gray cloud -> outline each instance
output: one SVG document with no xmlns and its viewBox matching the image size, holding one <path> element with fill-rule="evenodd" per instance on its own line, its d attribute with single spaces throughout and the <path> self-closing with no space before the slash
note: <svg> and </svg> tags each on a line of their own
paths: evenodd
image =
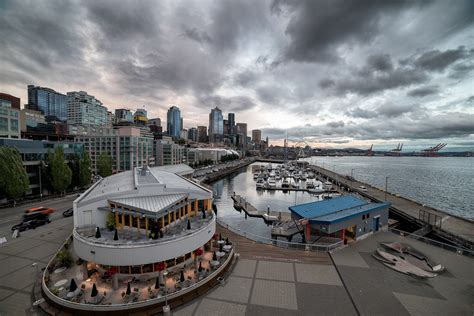
<svg viewBox="0 0 474 316">
<path fill-rule="evenodd" d="M 221 110 L 225 111 L 236 112 L 241 112 L 246 111 L 252 109 L 256 107 L 256 103 L 250 98 L 246 96 L 241 96 L 225 97 L 217 95 L 212 95 L 204 97 L 199 101 L 203 104 L 205 104 L 211 107 L 218 106 Z"/>
<path fill-rule="evenodd" d="M 414 65 L 422 69 L 430 71 L 442 71 L 446 69 L 450 65 L 456 62 L 456 61 L 464 59 L 470 55 L 464 46 L 460 46 L 457 48 L 444 51 L 434 50 L 426 52 L 420 56 L 414 61 Z"/>
<path fill-rule="evenodd" d="M 435 94 L 439 92 L 439 87 L 435 85 L 433 86 L 427 86 L 419 88 L 414 89 L 408 92 L 407 95 L 413 97 L 424 97 L 426 96 Z"/>
<path fill-rule="evenodd" d="M 188 28 L 187 26 L 183 26 L 183 30 L 184 30 L 183 36 L 184 36 L 197 42 L 202 43 L 210 43 L 212 42 L 212 38 L 205 32 L 204 31 L 200 31 L 196 28 Z"/>
</svg>

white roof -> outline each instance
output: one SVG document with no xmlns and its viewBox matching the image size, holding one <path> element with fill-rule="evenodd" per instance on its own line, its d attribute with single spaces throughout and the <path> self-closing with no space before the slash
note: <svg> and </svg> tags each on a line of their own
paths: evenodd
<svg viewBox="0 0 474 316">
<path fill-rule="evenodd" d="M 174 204 L 187 197 L 187 194 L 165 194 L 167 195 L 144 196 L 136 197 L 120 198 L 116 198 L 109 200 L 109 202 L 121 204 L 132 208 L 150 212 L 154 213 L 158 213 L 167 209 Z"/>
<path fill-rule="evenodd" d="M 152 167 L 152 170 L 157 170 L 169 172 L 180 175 L 185 175 L 192 174 L 194 171 L 194 169 L 185 164 L 178 164 L 176 165 L 169 165 L 156 167 Z"/>
</svg>

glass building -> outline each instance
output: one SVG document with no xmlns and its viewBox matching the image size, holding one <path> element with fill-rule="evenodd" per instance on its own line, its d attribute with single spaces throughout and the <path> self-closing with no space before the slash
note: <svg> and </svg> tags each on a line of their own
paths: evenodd
<svg viewBox="0 0 474 316">
<path fill-rule="evenodd" d="M 168 135 L 173 137 L 178 138 L 180 137 L 181 129 L 182 129 L 181 122 L 182 122 L 180 110 L 177 106 L 173 106 L 171 107 L 170 107 L 167 113 L 167 131 Z"/>
<path fill-rule="evenodd" d="M 67 92 L 67 106 L 68 104 L 67 118 L 68 124 L 72 125 L 77 124 L 83 125 L 102 126 L 107 126 L 109 121 L 108 116 L 108 111 L 106 107 L 102 105 L 102 102 L 97 99 L 93 96 L 88 94 L 84 91 L 77 92 Z"/>
<path fill-rule="evenodd" d="M 20 130 L 20 110 L 12 106 L 12 99 L 5 97 L 4 99 L 0 94 L 0 137 L 9 138 L 20 138 L 21 135 Z"/>
<path fill-rule="evenodd" d="M 224 130 L 223 118 L 222 111 L 217 107 L 213 109 L 212 109 L 210 114 L 209 115 L 209 134 L 210 142 L 218 142 L 222 141 Z"/>
<path fill-rule="evenodd" d="M 67 108 L 66 95 L 57 92 L 49 88 L 41 87 L 32 85 L 28 85 L 28 108 L 34 110 L 41 111 L 45 117 L 49 118 L 53 120 L 59 120 L 65 122 L 67 119 Z"/>
</svg>

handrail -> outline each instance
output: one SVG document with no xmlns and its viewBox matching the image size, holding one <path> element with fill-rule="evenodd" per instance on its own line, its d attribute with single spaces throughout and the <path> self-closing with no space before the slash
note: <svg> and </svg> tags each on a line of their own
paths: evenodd
<svg viewBox="0 0 474 316">
<path fill-rule="evenodd" d="M 337 242 L 332 244 L 310 243 L 301 243 L 289 242 L 270 238 L 261 236 L 235 228 L 222 221 L 221 219 L 217 218 L 217 223 L 227 229 L 235 233 L 244 237 L 260 243 L 266 244 L 270 244 L 278 247 L 290 249 L 295 249 L 312 251 L 321 252 L 328 252 L 342 245 L 343 241 L 341 240 Z"/>
</svg>

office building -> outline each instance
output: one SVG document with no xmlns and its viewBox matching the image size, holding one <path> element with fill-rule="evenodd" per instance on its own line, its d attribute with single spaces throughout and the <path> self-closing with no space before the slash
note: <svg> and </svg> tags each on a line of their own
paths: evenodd
<svg viewBox="0 0 474 316">
<path fill-rule="evenodd" d="M 187 154 L 188 163 L 192 163 L 204 161 L 208 160 L 212 160 L 213 162 L 217 163 L 221 161 L 222 157 L 230 155 L 235 155 L 239 156 L 238 151 L 222 148 L 189 148 Z"/>
<path fill-rule="evenodd" d="M 88 95 L 86 91 L 81 91 L 77 92 L 67 92 L 67 123 L 71 125 L 82 125 L 103 126 L 107 126 L 108 120 L 108 112 L 106 107 L 102 105 L 102 103 L 92 95 Z"/>
<path fill-rule="evenodd" d="M 175 165 L 183 163 L 186 163 L 186 148 L 173 142 L 173 140 L 169 137 L 165 137 L 159 140 L 155 140 L 154 148 L 155 162 L 157 166 L 171 165 Z"/>
<path fill-rule="evenodd" d="M 121 109 L 116 109 L 115 112 L 115 123 L 119 124 L 122 123 L 133 123 L 133 116 L 132 112 L 128 109 L 123 108 Z"/>
<path fill-rule="evenodd" d="M 197 128 L 193 127 L 188 130 L 188 140 L 193 142 L 197 142 L 198 138 L 198 132 Z"/>
<path fill-rule="evenodd" d="M 0 137 L 9 138 L 21 138 L 20 121 L 20 109 L 15 107 L 20 103 L 19 98 L 14 97 L 10 95 L 1 93 L 0 96 Z"/>
<path fill-rule="evenodd" d="M 107 113 L 107 127 L 112 127 L 115 121 L 115 116 L 113 112 L 109 111 Z"/>
<path fill-rule="evenodd" d="M 63 94 L 57 92 L 52 89 L 48 88 L 31 85 L 28 85 L 28 101 L 27 108 L 34 110 L 41 111 L 48 121 L 55 121 L 57 120 L 65 122 L 68 118 L 68 113 L 67 96 Z"/>
<path fill-rule="evenodd" d="M 236 126 L 237 142 L 238 147 L 245 149 L 246 149 L 247 141 L 247 124 L 245 123 L 237 123 Z"/>
<path fill-rule="evenodd" d="M 153 138 L 152 134 L 138 128 L 129 126 L 125 126 L 115 129 L 105 127 L 93 126 L 70 126 L 69 133 L 75 135 L 74 142 L 84 144 L 84 149 L 88 152 L 91 159 L 91 167 L 94 172 L 97 172 L 97 162 L 99 157 L 103 152 L 112 158 L 114 172 L 119 172 L 133 169 L 135 167 L 141 167 L 145 165 L 155 165 L 155 160 L 153 154 Z"/>
<path fill-rule="evenodd" d="M 153 118 L 148 120 L 148 124 L 147 125 L 163 126 L 161 124 L 161 119 L 159 118 Z"/>
<path fill-rule="evenodd" d="M 253 130 L 252 131 L 252 142 L 255 144 L 260 144 L 262 139 L 262 135 L 261 130 L 257 129 Z"/>
<path fill-rule="evenodd" d="M 0 107 L 4 106 L 5 107 L 9 107 L 14 108 L 19 110 L 21 109 L 20 107 L 21 99 L 12 95 L 4 93 L 0 93 Z"/>
<path fill-rule="evenodd" d="M 134 124 L 138 126 L 146 126 L 148 122 L 147 113 L 148 112 L 144 109 L 140 109 L 142 108 L 138 109 L 137 109 L 134 115 Z"/>
<path fill-rule="evenodd" d="M 197 129 L 197 141 L 201 143 L 206 143 L 208 142 L 207 127 L 205 126 L 198 126 Z"/>
<path fill-rule="evenodd" d="M 70 141 L 53 141 L 21 139 L 0 139 L 0 146 L 8 146 L 15 147 L 19 152 L 22 159 L 23 165 L 29 177 L 29 190 L 26 195 L 40 195 L 41 192 L 43 196 L 48 195 L 48 191 L 44 184 L 44 179 L 42 179 L 40 165 L 41 167 L 41 162 L 45 160 L 48 152 L 53 152 L 57 146 L 63 148 L 66 159 L 71 160 L 74 154 L 82 154 L 84 145 Z"/>
<path fill-rule="evenodd" d="M 223 117 L 222 112 L 218 107 L 214 107 L 216 108 L 212 109 L 210 114 L 209 115 L 209 141 L 214 143 L 221 142 L 222 142 L 223 138 L 224 131 L 223 122 Z"/>
<path fill-rule="evenodd" d="M 230 135 L 234 135 L 236 134 L 235 121 L 235 114 L 233 113 L 228 113 L 228 134 Z"/>
<path fill-rule="evenodd" d="M 39 111 L 28 109 L 26 108 L 20 111 L 21 132 L 27 132 L 29 128 L 35 128 L 39 126 L 39 125 L 46 124 L 45 116 Z"/>
<path fill-rule="evenodd" d="M 181 124 L 182 122 L 180 110 L 177 106 L 173 106 L 171 107 L 170 107 L 167 113 L 167 131 L 168 135 L 172 137 L 179 138 L 181 132 L 182 126 Z"/>
</svg>

